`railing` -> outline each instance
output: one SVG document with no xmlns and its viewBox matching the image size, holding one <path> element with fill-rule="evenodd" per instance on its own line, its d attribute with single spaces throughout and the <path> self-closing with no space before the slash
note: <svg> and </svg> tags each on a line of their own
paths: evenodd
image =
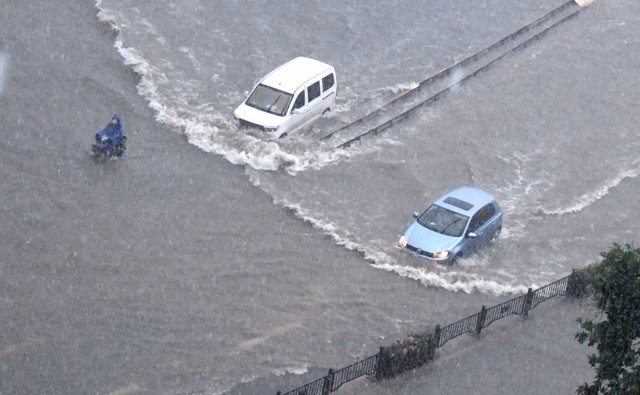
<svg viewBox="0 0 640 395">
<path fill-rule="evenodd" d="M 540 303 L 558 295 L 563 295 L 566 293 L 569 277 L 566 277 L 539 289 L 535 292 L 531 304 L 531 308 L 536 307 Z"/>
<path fill-rule="evenodd" d="M 559 295 L 581 296 L 585 291 L 588 281 L 588 277 L 585 271 L 574 271 L 571 275 L 535 290 L 529 289 L 528 293 L 489 308 L 483 306 L 480 312 L 441 328 L 437 325 L 433 333 L 427 332 L 409 337 L 388 347 L 381 347 L 379 353 L 361 360 L 337 371 L 330 369 L 326 376 L 284 394 L 278 391 L 276 395 L 327 395 L 336 390 L 346 383 L 366 375 L 375 375 L 379 379 L 391 378 L 401 373 L 427 363 L 434 358 L 436 349 L 453 339 L 467 333 L 473 333 L 480 334 L 482 329 L 487 327 L 492 323 L 507 316 L 515 314 L 527 316 L 530 310 L 547 300 Z"/>
<path fill-rule="evenodd" d="M 442 328 L 439 333 L 439 336 L 433 336 L 438 340 L 437 347 L 441 347 L 447 342 L 452 339 L 457 337 L 465 333 L 471 333 L 476 332 L 479 314 L 475 314 L 471 316 Z"/>
<path fill-rule="evenodd" d="M 521 314 L 525 312 L 525 307 L 527 300 L 528 294 L 526 294 L 495 306 L 485 310 L 486 314 L 484 321 L 479 329 L 486 328 L 493 322 L 506 317 L 513 314 Z M 480 330 L 478 330 L 475 332 L 480 333 Z"/>
<path fill-rule="evenodd" d="M 342 385 L 348 382 L 365 375 L 370 375 L 376 373 L 379 358 L 379 354 L 377 354 L 357 362 L 347 367 L 334 372 L 333 376 L 333 380 L 331 388 L 331 392 L 335 391 Z"/>
<path fill-rule="evenodd" d="M 328 375 L 322 378 L 291 391 L 288 392 L 284 395 L 321 395 L 329 392 L 325 392 L 325 385 Z M 279 390 L 277 394 L 280 394 Z"/>
<path fill-rule="evenodd" d="M 322 378 L 286 393 L 283 395 L 321 395 L 328 394 L 335 391 L 342 385 L 365 375 L 376 374 L 379 354 L 376 354 L 334 372 L 331 368 L 328 375 Z M 278 392 L 279 395 L 282 393 Z"/>
</svg>

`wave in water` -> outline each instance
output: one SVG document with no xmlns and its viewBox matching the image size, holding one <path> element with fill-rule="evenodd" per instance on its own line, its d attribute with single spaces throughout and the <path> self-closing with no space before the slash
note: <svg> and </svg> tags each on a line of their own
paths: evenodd
<svg viewBox="0 0 640 395">
<path fill-rule="evenodd" d="M 539 288 L 534 283 L 530 286 L 501 284 L 495 281 L 478 278 L 474 275 L 469 274 L 452 270 L 447 270 L 440 273 L 428 271 L 422 268 L 390 264 L 375 264 L 374 267 L 391 272 L 397 273 L 401 276 L 416 280 L 426 286 L 433 286 L 456 292 L 461 291 L 467 293 L 477 292 L 475 291 L 497 295 L 526 293 L 529 288 Z"/>
<path fill-rule="evenodd" d="M 115 33 L 115 47 L 124 60 L 124 64 L 131 67 L 140 78 L 137 88 L 139 94 L 147 100 L 158 121 L 180 131 L 187 137 L 189 142 L 206 152 L 211 152 L 225 157 L 229 162 L 239 165 L 246 165 L 257 170 L 275 171 L 281 169 L 292 175 L 307 169 L 318 169 L 364 152 L 366 148 L 355 150 L 335 150 L 333 146 L 321 143 L 311 137 L 300 135 L 295 140 L 267 141 L 239 132 L 235 123 L 212 111 L 211 104 L 203 104 L 198 106 L 186 105 L 181 108 L 174 107 L 168 104 L 159 87 L 168 81 L 166 75 L 148 61 L 140 51 L 125 44 L 122 32 L 117 23 L 118 13 L 102 8 L 102 0 L 96 0 L 97 16 L 100 21 L 108 25 Z M 188 101 L 189 93 L 176 89 L 171 93 L 179 103 Z"/>
<path fill-rule="evenodd" d="M 640 159 L 633 162 L 633 168 L 622 171 L 604 184 L 592 191 L 586 193 L 574 200 L 569 206 L 552 209 L 548 209 L 541 207 L 538 211 L 543 214 L 550 215 L 559 215 L 576 213 L 588 207 L 608 194 L 611 189 L 619 185 L 624 179 L 631 178 L 637 178 L 640 174 L 640 167 L 637 167 L 640 162 Z"/>
<path fill-rule="evenodd" d="M 147 61 L 141 52 L 125 44 L 126 35 L 122 33 L 117 23 L 120 14 L 101 8 L 102 0 L 96 0 L 99 20 L 109 26 L 115 33 L 115 47 L 123 58 L 125 65 L 130 66 L 139 76 L 138 92 L 147 100 L 158 121 L 183 132 L 190 143 L 205 151 L 221 155 L 233 164 L 244 165 L 251 169 L 273 171 L 281 169 L 292 175 L 307 169 L 316 169 L 380 149 L 380 145 L 393 144 L 389 139 L 376 140 L 376 144 L 360 144 L 347 150 L 336 150 L 307 136 L 301 136 L 298 142 L 286 139 L 280 142 L 266 141 L 239 132 L 233 123 L 214 112 L 211 104 L 189 105 L 184 98 L 175 105 L 162 92 L 162 85 L 168 81 L 166 75 Z M 393 248 L 359 240 L 345 228 L 338 227 L 330 221 L 318 218 L 321 214 L 309 212 L 299 204 L 291 202 L 266 191 L 273 198 L 274 203 L 292 211 L 294 215 L 332 238 L 336 244 L 357 252 L 374 267 L 416 280 L 426 286 L 434 286 L 454 291 L 506 294 L 526 291 L 527 286 L 519 285 L 500 284 L 496 279 L 489 280 L 491 273 L 463 273 L 464 269 L 443 271 L 433 268 L 427 269 L 398 265 Z M 392 95 L 401 95 L 417 84 L 399 84 L 387 89 Z M 260 187 L 259 174 L 248 178 L 253 185 Z M 175 95 L 187 97 L 188 93 L 176 89 Z M 514 228 L 504 234 L 513 236 L 519 232 Z M 524 187 L 517 182 L 518 189 Z"/>
<path fill-rule="evenodd" d="M 392 256 L 374 246 L 370 246 L 354 241 L 353 235 L 332 223 L 313 217 L 311 213 L 298 204 L 274 197 L 273 203 L 288 209 L 297 217 L 332 238 L 337 245 L 342 246 L 349 250 L 357 252 L 362 255 L 363 259 L 371 263 L 371 267 L 394 273 L 407 278 L 415 280 L 428 287 L 437 287 L 456 292 L 461 291 L 467 293 L 479 292 L 496 295 L 525 293 L 529 287 L 537 289 L 537 284 L 519 285 L 504 284 L 497 281 L 482 278 L 479 274 L 460 271 L 431 265 L 427 268 L 399 265 Z M 260 181 L 254 177 L 250 177 L 255 186 L 260 187 Z"/>
</svg>

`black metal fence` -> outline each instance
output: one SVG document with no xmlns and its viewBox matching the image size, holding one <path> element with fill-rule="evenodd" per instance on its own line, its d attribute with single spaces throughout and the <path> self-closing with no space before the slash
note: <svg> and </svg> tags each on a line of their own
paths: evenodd
<svg viewBox="0 0 640 395">
<path fill-rule="evenodd" d="M 482 329 L 487 327 L 492 323 L 498 320 L 514 314 L 527 316 L 530 310 L 545 301 L 559 295 L 578 296 L 584 295 L 588 281 L 588 276 L 586 271 L 573 271 L 571 275 L 535 290 L 529 289 L 528 293 L 491 307 L 487 308 L 483 305 L 480 312 L 441 328 L 438 324 L 433 332 L 427 332 L 410 336 L 387 347 L 381 347 L 379 353 L 363 359 L 351 365 L 335 371 L 331 368 L 326 376 L 283 394 L 279 390 L 276 395 L 327 395 L 336 390 L 346 383 L 366 375 L 374 375 L 379 379 L 386 379 L 415 368 L 428 362 L 434 358 L 436 349 L 442 346 L 450 340 L 467 333 L 473 333 L 480 334 Z"/>
</svg>

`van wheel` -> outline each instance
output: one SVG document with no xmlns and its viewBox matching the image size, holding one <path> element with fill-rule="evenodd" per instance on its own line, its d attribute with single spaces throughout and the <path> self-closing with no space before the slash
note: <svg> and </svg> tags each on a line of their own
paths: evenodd
<svg viewBox="0 0 640 395">
<path fill-rule="evenodd" d="M 285 132 L 286 133 L 282 133 L 279 137 L 279 139 L 281 139 L 287 137 L 288 134 Z"/>
<path fill-rule="evenodd" d="M 330 112 L 330 108 L 326 108 L 323 112 L 322 115 L 324 115 Z"/>
</svg>

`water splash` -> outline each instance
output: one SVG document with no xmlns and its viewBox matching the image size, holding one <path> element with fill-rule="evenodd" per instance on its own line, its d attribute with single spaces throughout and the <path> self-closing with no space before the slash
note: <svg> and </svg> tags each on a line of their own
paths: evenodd
<svg viewBox="0 0 640 395">
<path fill-rule="evenodd" d="M 608 195 L 609 191 L 619 185 L 624 179 L 631 178 L 637 178 L 640 174 L 640 159 L 633 162 L 634 168 L 624 170 L 608 181 L 594 190 L 586 193 L 576 199 L 569 206 L 552 209 L 546 209 L 542 207 L 539 210 L 540 213 L 548 215 L 559 215 L 576 213 L 588 207 L 605 196 Z"/>
<path fill-rule="evenodd" d="M 426 270 L 422 268 L 385 263 L 383 264 L 374 264 L 373 266 L 380 269 L 399 274 L 400 276 L 409 278 L 415 280 L 428 287 L 432 286 L 456 292 L 461 291 L 467 293 L 479 292 L 497 295 L 526 293 L 528 288 L 537 288 L 538 286 L 534 284 L 530 286 L 502 284 L 492 280 L 488 280 L 480 278 L 475 275 L 455 271 L 435 272 Z"/>
<path fill-rule="evenodd" d="M 585 7 L 589 5 L 594 1 L 592 0 L 575 0 L 576 4 L 580 6 L 581 7 Z"/>
</svg>

